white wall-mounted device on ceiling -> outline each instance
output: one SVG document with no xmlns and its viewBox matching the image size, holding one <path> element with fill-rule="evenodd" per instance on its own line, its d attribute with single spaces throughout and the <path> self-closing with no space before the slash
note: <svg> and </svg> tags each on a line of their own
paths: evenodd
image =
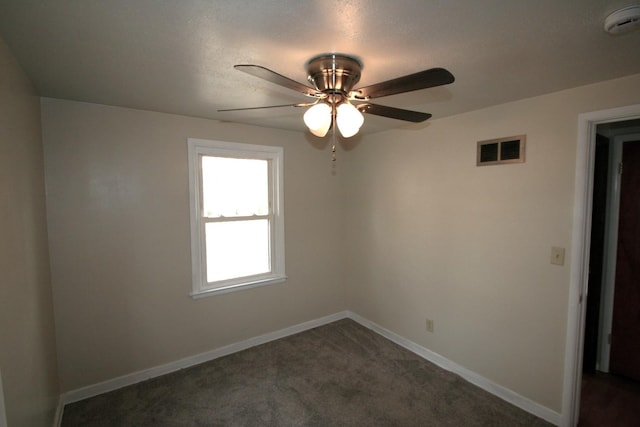
<svg viewBox="0 0 640 427">
<path fill-rule="evenodd" d="M 608 15 L 604 23 L 604 27 L 605 31 L 611 34 L 616 34 L 625 33 L 640 28 L 640 5 L 633 5 L 615 11 Z"/>
</svg>

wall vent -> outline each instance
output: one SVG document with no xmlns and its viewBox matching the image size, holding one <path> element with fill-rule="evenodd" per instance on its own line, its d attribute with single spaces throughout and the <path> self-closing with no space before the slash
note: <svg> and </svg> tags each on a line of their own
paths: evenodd
<svg viewBox="0 0 640 427">
<path fill-rule="evenodd" d="M 526 135 L 513 136 L 489 140 L 481 141 L 477 142 L 477 166 L 517 163 L 523 163 L 525 160 L 525 149 Z"/>
</svg>

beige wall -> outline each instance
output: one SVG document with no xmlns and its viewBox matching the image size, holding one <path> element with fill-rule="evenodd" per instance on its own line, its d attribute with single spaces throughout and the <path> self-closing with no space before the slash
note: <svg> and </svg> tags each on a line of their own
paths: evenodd
<svg viewBox="0 0 640 427">
<path fill-rule="evenodd" d="M 58 387 L 52 301 L 46 233 L 45 198 L 39 100 L 32 86 L 3 41 L 0 39 L 0 331 L 0 368 L 7 414 L 8 426 L 51 426 L 58 400 Z"/>
<path fill-rule="evenodd" d="M 561 410 L 567 314 L 578 113 L 633 104 L 640 100 L 640 75 L 431 121 L 423 130 L 396 130 L 364 137 L 354 150 L 340 152 L 335 171 L 327 151 L 316 150 L 301 134 L 192 118 L 45 98 L 42 105 L 48 198 L 49 231 L 62 389 L 67 391 L 165 363 L 345 309 L 349 309 L 489 379 L 557 412 Z M 189 232 L 186 139 L 190 137 L 285 146 L 285 178 L 287 283 L 199 300 L 190 299 Z M 526 163 L 518 165 L 475 167 L 476 141 L 526 133 L 527 137 Z M 565 266 L 549 264 L 551 246 L 566 247 Z M 425 318 L 435 320 L 435 333 L 425 332 Z"/>
<path fill-rule="evenodd" d="M 431 122 L 423 131 L 393 131 L 373 135 L 344 157 L 348 174 L 342 182 L 346 185 L 347 274 L 348 307 L 357 313 L 489 379 L 557 412 L 561 410 L 570 264 L 576 149 L 578 113 L 640 103 L 640 75 L 498 106 Z M 524 164 L 476 167 L 476 141 L 520 134 L 527 134 L 526 160 Z M 551 246 L 566 247 L 565 266 L 550 265 Z M 426 333 L 426 317 L 434 320 L 435 333 Z"/>
<path fill-rule="evenodd" d="M 316 150 L 301 133 L 272 130 L 173 115 L 44 98 L 42 103 L 50 244 L 61 383 L 64 392 L 170 362 L 346 309 L 342 275 L 342 198 L 338 175 L 332 175 L 329 152 Z M 187 137 L 284 146 L 285 154 L 285 211 L 286 271 L 289 278 L 285 283 L 195 300 L 190 298 L 191 282 L 187 145 Z"/>
</svg>

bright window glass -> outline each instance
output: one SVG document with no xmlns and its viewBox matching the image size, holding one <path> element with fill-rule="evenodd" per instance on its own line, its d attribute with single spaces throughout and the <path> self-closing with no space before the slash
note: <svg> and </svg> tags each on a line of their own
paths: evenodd
<svg viewBox="0 0 640 427">
<path fill-rule="evenodd" d="M 202 165 L 203 215 L 208 218 L 248 216 L 255 215 L 267 215 L 269 208 L 269 183 L 268 160 L 243 159 L 202 156 Z"/>
<path fill-rule="evenodd" d="M 206 262 L 207 282 L 213 282 L 267 273 L 271 271 L 269 240 L 269 221 L 265 219 L 258 220 L 206 223 Z"/>
</svg>

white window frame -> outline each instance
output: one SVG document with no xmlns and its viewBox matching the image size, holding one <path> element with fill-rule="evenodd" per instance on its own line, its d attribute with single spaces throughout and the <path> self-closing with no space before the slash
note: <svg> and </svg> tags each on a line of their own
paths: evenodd
<svg viewBox="0 0 640 427">
<path fill-rule="evenodd" d="M 192 298 L 198 298 L 266 285 L 285 282 L 286 278 L 285 270 L 284 229 L 283 151 L 282 147 L 258 145 L 192 138 L 188 138 L 189 183 L 192 273 Z M 201 160 L 202 156 L 210 156 L 243 159 L 259 159 L 269 161 L 270 186 L 269 193 L 270 253 L 271 271 L 267 273 L 207 283 L 206 268 L 206 251 L 205 228 L 206 220 L 203 214 L 201 184 L 202 175 Z"/>
</svg>

